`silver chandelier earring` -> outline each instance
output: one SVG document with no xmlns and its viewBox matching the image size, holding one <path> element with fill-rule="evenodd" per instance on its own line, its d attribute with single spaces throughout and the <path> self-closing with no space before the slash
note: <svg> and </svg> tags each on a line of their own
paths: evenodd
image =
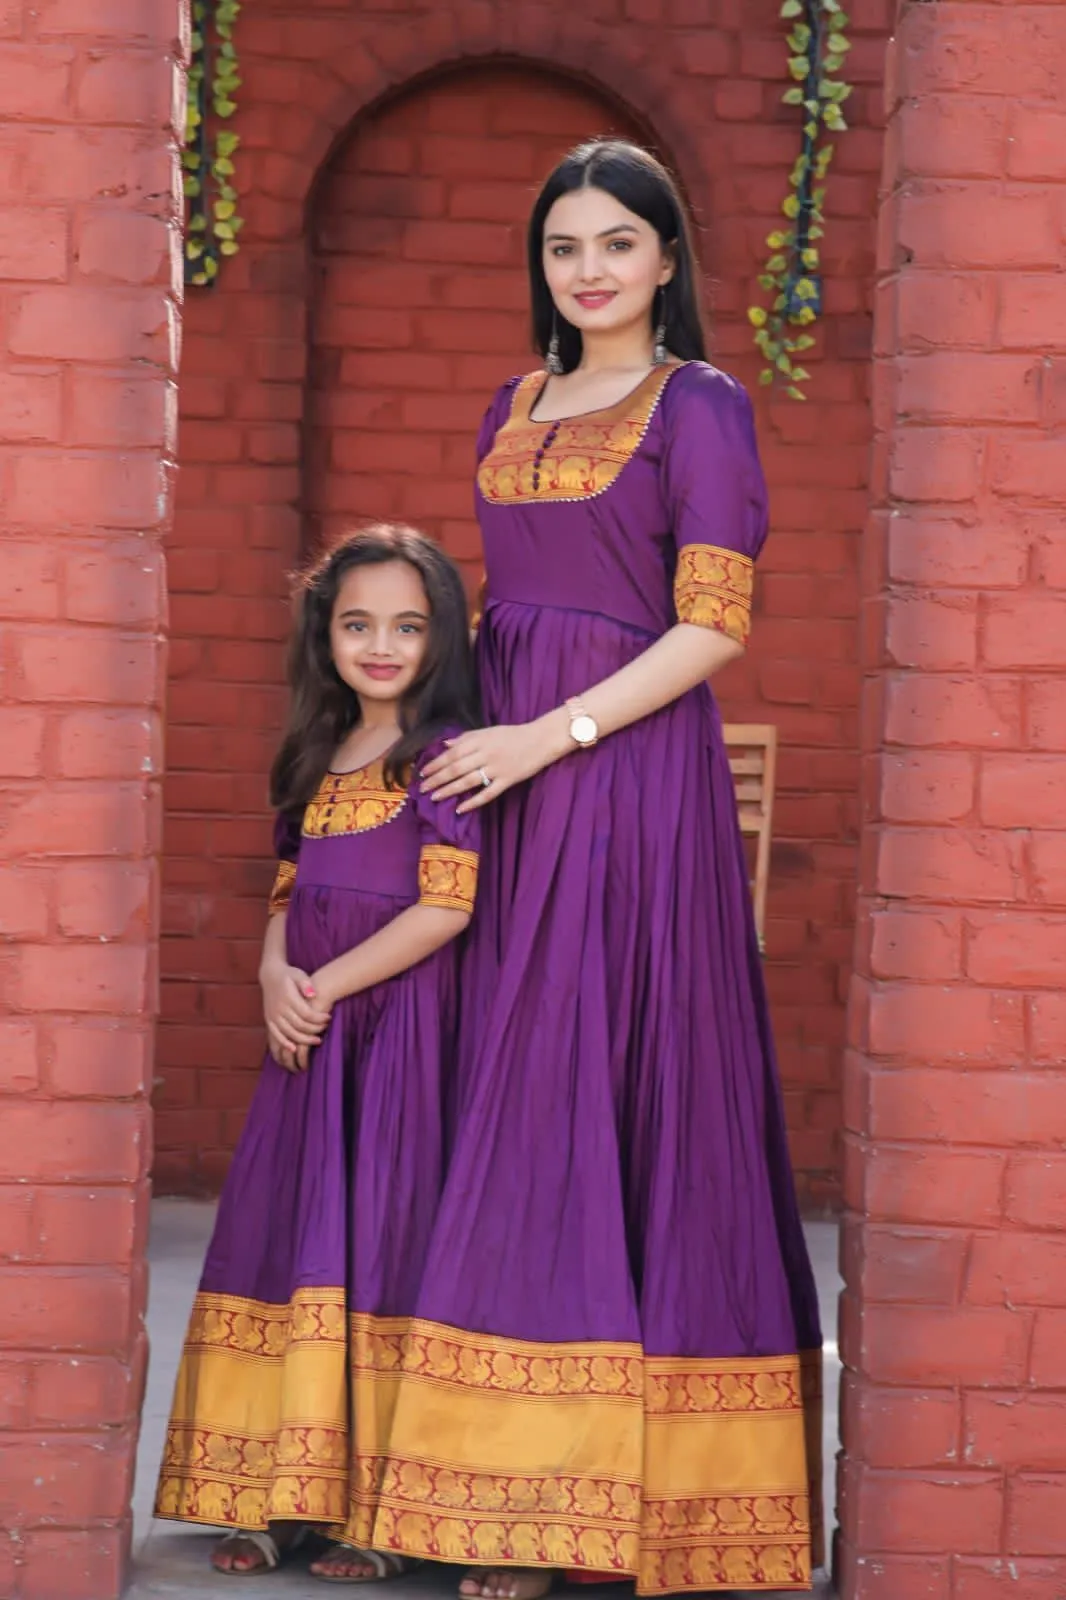
<svg viewBox="0 0 1066 1600">
<path fill-rule="evenodd" d="M 659 307 L 659 318 L 655 334 L 655 342 L 653 356 L 653 365 L 660 366 L 667 364 L 669 360 L 669 354 L 666 344 L 666 291 L 664 286 L 658 292 L 660 296 Z"/>
<path fill-rule="evenodd" d="M 552 332 L 545 360 L 545 369 L 552 375 L 560 375 L 565 371 L 560 354 L 560 345 L 557 320 L 557 314 L 553 311 L 552 326 Z"/>
</svg>

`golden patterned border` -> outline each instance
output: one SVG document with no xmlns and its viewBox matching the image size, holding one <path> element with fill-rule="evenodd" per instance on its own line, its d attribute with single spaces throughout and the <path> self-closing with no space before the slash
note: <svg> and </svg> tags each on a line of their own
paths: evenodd
<svg viewBox="0 0 1066 1600">
<path fill-rule="evenodd" d="M 617 1485 L 552 1478 L 550 1505 L 532 1504 L 524 1512 L 510 1508 L 516 1491 L 510 1481 L 481 1478 L 482 1503 L 461 1504 L 453 1510 L 441 1509 L 440 1471 L 414 1461 L 387 1467 L 375 1516 L 348 1524 L 359 1541 L 425 1558 L 464 1565 L 510 1565 L 586 1572 L 636 1580 L 637 1594 L 646 1595 L 725 1588 L 809 1589 L 811 1582 L 811 1553 L 803 1497 L 770 1496 L 665 1503 L 640 1512 L 639 1492 L 633 1489 L 639 1521 L 631 1527 L 608 1521 Z M 411 1500 L 411 1484 L 424 1480 L 433 1509 L 419 1510 Z M 404 1499 L 392 1504 L 389 1491 L 398 1476 L 404 1482 Z M 463 1487 L 453 1474 L 447 1472 L 444 1493 L 451 1496 Z M 602 1524 L 580 1507 L 604 1505 Z M 490 1490 L 499 1508 L 486 1514 L 482 1499 Z M 520 1481 L 520 1499 L 529 1497 L 530 1480 Z"/>
<path fill-rule="evenodd" d="M 674 584 L 675 605 L 678 621 L 718 630 L 742 645 L 747 643 L 750 632 L 752 599 L 754 586 L 754 564 L 750 558 L 736 552 L 709 545 L 696 544 L 683 547 L 679 552 Z"/>
<path fill-rule="evenodd" d="M 226 1527 L 262 1528 L 279 1517 L 315 1522 L 360 1545 L 464 1564 L 527 1565 L 635 1578 L 640 1595 L 727 1588 L 801 1589 L 809 1587 L 818 1518 L 812 1520 L 807 1481 L 817 1484 L 818 1461 L 804 1450 L 804 1429 L 817 1430 L 818 1355 L 716 1360 L 650 1358 L 634 1344 L 594 1342 L 553 1346 L 474 1333 L 424 1321 L 345 1314 L 342 1289 L 301 1289 L 290 1307 L 201 1292 L 197 1299 L 180 1372 L 156 1508 L 160 1516 Z"/>
<path fill-rule="evenodd" d="M 319 838 L 359 833 L 380 827 L 394 820 L 406 807 L 408 796 L 405 790 L 386 786 L 381 762 L 377 761 L 364 769 L 348 773 L 327 773 L 315 797 L 306 808 L 302 828 L 303 836 Z"/>
<path fill-rule="evenodd" d="M 423 846 L 419 861 L 419 899 L 421 904 L 472 914 L 476 896 L 478 869 L 478 853 L 443 844 Z"/>
<path fill-rule="evenodd" d="M 513 1395 L 641 1400 L 644 1394 L 644 1358 L 638 1345 L 593 1343 L 554 1347 L 460 1330 L 414 1319 L 382 1319 L 355 1312 L 351 1315 L 353 1370 L 371 1372 L 402 1372 L 407 1376 L 427 1378 L 439 1384 L 454 1384 Z"/>
<path fill-rule="evenodd" d="M 610 488 L 641 445 L 669 380 L 686 363 L 676 363 L 666 368 L 653 368 L 636 388 L 616 404 L 584 416 L 536 422 L 529 415 L 547 377 L 543 370 L 526 375 L 515 388 L 510 411 L 478 469 L 477 482 L 482 496 L 492 504 L 546 503 L 588 500 Z"/>
<path fill-rule="evenodd" d="M 296 864 L 282 860 L 279 864 L 269 898 L 268 907 L 270 915 L 277 914 L 287 909 L 295 882 L 297 873 Z"/>
<path fill-rule="evenodd" d="M 292 1346 L 303 1343 L 347 1345 L 347 1318 L 344 1289 L 314 1288 L 297 1290 L 289 1304 L 275 1304 L 202 1291 L 195 1297 L 186 1339 L 186 1350 L 226 1350 L 260 1358 L 281 1360 Z"/>
</svg>

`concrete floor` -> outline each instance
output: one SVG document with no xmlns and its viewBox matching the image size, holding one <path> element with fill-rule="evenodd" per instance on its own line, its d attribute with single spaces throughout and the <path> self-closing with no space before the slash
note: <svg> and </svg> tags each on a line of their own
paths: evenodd
<svg viewBox="0 0 1066 1600">
<path fill-rule="evenodd" d="M 208 1560 L 216 1534 L 152 1520 L 152 1503 L 175 1375 L 189 1310 L 213 1220 L 213 1208 L 210 1204 L 162 1199 L 154 1205 L 150 1248 L 151 1282 L 148 1319 L 151 1355 L 135 1486 L 135 1575 L 125 1600 L 191 1599 L 278 1600 L 299 1596 L 312 1600 L 330 1591 L 297 1567 L 239 1581 L 214 1573 Z M 839 1371 L 835 1338 L 837 1293 L 836 1226 L 818 1222 L 807 1229 L 820 1289 L 826 1330 L 825 1485 L 827 1516 L 832 1519 Z M 415 1577 L 389 1584 L 389 1600 L 454 1600 L 456 1568 L 423 1568 Z M 581 1600 L 624 1600 L 632 1591 L 624 1587 L 574 1591 Z M 828 1596 L 830 1591 L 823 1579 L 817 1595 Z"/>
</svg>

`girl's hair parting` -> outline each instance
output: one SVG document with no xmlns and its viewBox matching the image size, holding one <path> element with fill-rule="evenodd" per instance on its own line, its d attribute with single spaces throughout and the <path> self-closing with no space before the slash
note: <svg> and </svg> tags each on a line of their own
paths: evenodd
<svg viewBox="0 0 1066 1600">
<path fill-rule="evenodd" d="M 546 219 L 558 198 L 585 188 L 601 189 L 653 227 L 675 261 L 675 275 L 654 299 L 651 325 L 663 321 L 668 349 L 682 360 L 706 360 L 706 346 L 700 313 L 698 291 L 700 268 L 692 240 L 692 228 L 678 186 L 666 168 L 646 149 L 621 139 L 593 139 L 571 150 L 548 177 L 533 207 L 527 241 L 534 347 L 546 357 L 554 329 L 558 331 L 560 357 L 564 371 L 572 371 L 580 361 L 582 345 L 580 331 L 556 310 L 544 271 L 543 246 Z"/>
<path fill-rule="evenodd" d="M 447 728 L 477 726 L 479 711 L 466 598 L 458 569 L 435 543 L 411 527 L 379 523 L 345 535 L 297 577 L 297 616 L 290 646 L 288 672 L 291 695 L 287 726 L 270 774 L 270 803 L 280 811 L 299 811 L 312 800 L 340 743 L 361 720 L 358 696 L 340 679 L 333 662 L 330 639 L 333 610 L 342 581 L 353 569 L 404 561 L 420 575 L 431 615 L 423 665 L 400 706 L 401 737 L 384 762 L 387 783 L 403 787 L 420 753 Z"/>
</svg>

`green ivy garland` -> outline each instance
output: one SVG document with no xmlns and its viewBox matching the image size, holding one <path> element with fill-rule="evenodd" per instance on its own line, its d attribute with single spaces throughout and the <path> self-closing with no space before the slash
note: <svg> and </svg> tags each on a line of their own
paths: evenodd
<svg viewBox="0 0 1066 1600">
<path fill-rule="evenodd" d="M 240 138 L 223 126 L 211 137 L 208 126 L 211 115 L 224 123 L 236 112 L 236 92 L 242 83 L 232 31 L 241 8 L 240 0 L 194 0 L 191 62 L 188 75 L 186 122 L 182 161 L 186 202 L 185 283 L 200 286 L 211 285 L 218 276 L 220 257 L 237 254 L 243 221 L 237 213 L 237 191 L 232 182 L 235 173 L 234 158 Z"/>
<path fill-rule="evenodd" d="M 802 148 L 789 177 L 791 191 L 780 208 L 791 226 L 771 233 L 766 240 L 772 253 L 758 282 L 761 289 L 775 294 L 770 308 L 752 306 L 747 315 L 755 330 L 755 341 L 766 363 L 758 381 L 764 385 L 785 380 L 787 395 L 796 400 L 807 399 L 801 387 L 811 375 L 794 360 L 817 342 L 805 329 L 819 316 L 822 306 L 819 240 L 824 236 L 824 182 L 835 147 L 821 142 L 826 134 L 841 132 L 847 127 L 841 108 L 853 89 L 838 76 L 850 44 L 845 31 L 849 21 L 838 0 L 785 0 L 779 14 L 793 25 L 788 35 L 789 71 L 795 83 L 783 95 L 784 103 L 804 108 Z"/>
</svg>

